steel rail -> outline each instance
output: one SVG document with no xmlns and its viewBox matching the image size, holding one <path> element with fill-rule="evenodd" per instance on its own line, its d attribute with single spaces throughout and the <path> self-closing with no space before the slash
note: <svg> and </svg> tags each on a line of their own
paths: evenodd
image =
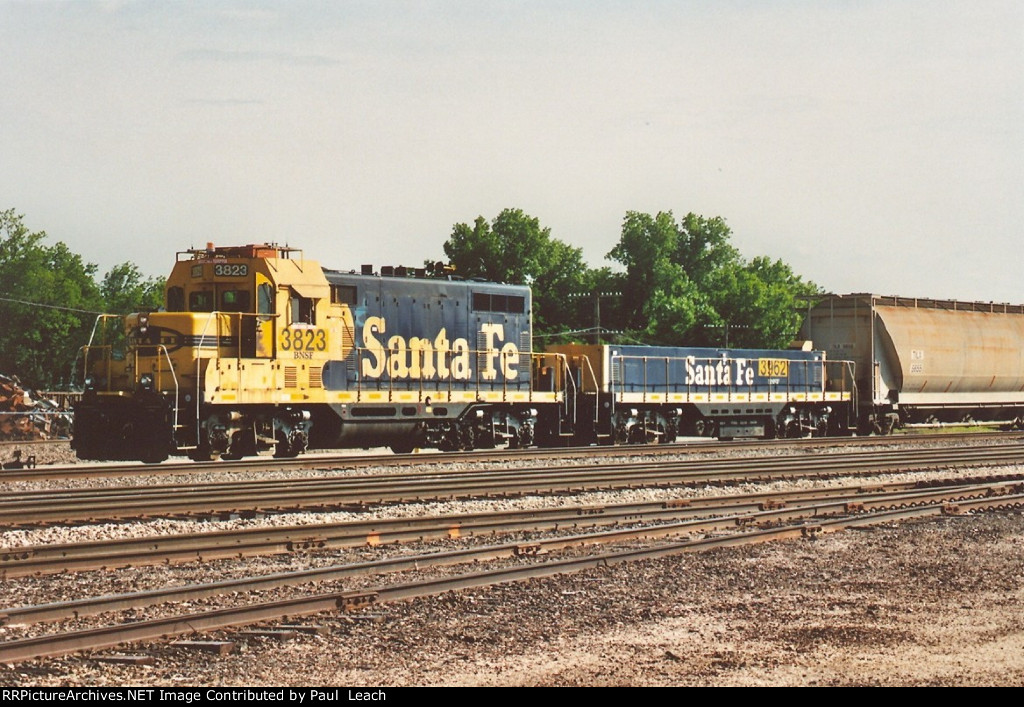
<svg viewBox="0 0 1024 707">
<path fill-rule="evenodd" d="M 762 509 L 716 517 L 682 521 L 653 526 L 629 527 L 543 539 L 376 560 L 343 565 L 286 572 L 183 587 L 168 587 L 126 594 L 82 599 L 30 607 L 0 610 L 0 623 L 52 621 L 109 611 L 137 608 L 170 601 L 190 601 L 228 593 L 266 590 L 312 582 L 334 581 L 348 577 L 503 558 L 521 554 L 539 554 L 582 545 L 661 537 L 686 533 L 719 531 L 844 513 L 962 501 L 973 497 L 1011 495 L 1020 489 L 1017 483 L 994 482 L 963 487 L 907 493 L 901 489 L 889 494 L 879 494 L 851 501 L 842 498 L 810 499 L 802 506 Z"/>
<path fill-rule="evenodd" d="M 607 472 L 616 471 L 702 470 L 711 467 L 725 470 L 753 465 L 799 465 L 816 464 L 826 459 L 838 464 L 864 459 L 901 461 L 910 458 L 916 461 L 932 458 L 945 462 L 952 458 L 1004 457 L 1024 454 L 1016 444 L 995 446 L 961 447 L 935 449 L 879 450 L 833 453 L 826 455 L 768 455 L 757 457 L 733 457 L 612 462 L 602 464 L 584 463 L 554 467 L 550 466 L 443 470 L 430 470 L 370 475 L 296 477 L 197 484 L 184 484 L 71 488 L 11 492 L 7 495 L 18 503 L 30 502 L 34 499 L 108 497 L 119 495 L 133 498 L 165 492 L 179 494 L 187 492 L 200 493 L 205 490 L 228 491 L 235 489 L 284 489 L 341 483 L 352 485 L 393 485 L 403 482 L 419 482 L 436 479 L 525 477 L 531 475 L 572 474 L 594 470 Z"/>
<path fill-rule="evenodd" d="M 572 492 L 590 489 L 614 489 L 793 478 L 797 477 L 849 475 L 926 469 L 1021 464 L 1024 460 L 1024 447 L 1004 446 L 828 454 L 691 460 L 653 463 L 500 470 L 325 478 L 312 478 L 197 485 L 21 492 L 8 494 L 0 504 L 0 528 L 40 523 L 59 523 L 184 514 L 216 514 L 245 511 L 267 512 L 330 507 L 362 507 L 370 504 L 425 499 L 509 496 L 530 493 Z"/>
<path fill-rule="evenodd" d="M 806 505 L 828 498 L 869 503 L 881 495 L 888 500 L 896 491 L 904 491 L 909 502 L 947 493 L 947 489 L 969 486 L 965 479 L 923 486 L 920 482 L 904 482 L 867 486 L 849 486 L 826 489 L 785 491 L 633 503 L 596 505 L 406 518 L 373 519 L 331 523 L 237 529 L 225 531 L 0 548 L 0 578 L 8 579 L 36 575 L 222 559 L 409 542 L 527 530 L 539 531 L 702 516 L 725 512 L 754 511 L 783 506 Z M 1024 474 L 999 478 L 1005 484 L 1023 480 Z"/>
<path fill-rule="evenodd" d="M 991 456 L 1002 457 L 1021 454 L 1017 445 L 940 449 L 880 450 L 834 453 L 827 455 L 770 455 L 759 457 L 731 457 L 675 460 L 613 462 L 595 465 L 591 463 L 554 467 L 547 466 L 494 469 L 470 469 L 389 473 L 375 475 L 294 477 L 279 479 L 248 480 L 216 483 L 70 488 L 10 492 L 0 504 L 26 504 L 37 500 L 107 498 L 122 496 L 134 499 L 166 493 L 175 495 L 214 492 L 229 492 L 242 488 L 249 494 L 255 489 L 286 489 L 343 484 L 355 487 L 394 486 L 404 482 L 421 483 L 425 480 L 473 478 L 498 479 L 506 477 L 517 478 L 539 475 L 549 477 L 553 475 L 595 472 L 634 471 L 641 468 L 648 472 L 715 469 L 727 470 L 755 465 L 814 465 L 827 458 L 837 464 L 846 464 L 859 459 L 888 460 L 898 461 L 912 457 L 916 462 L 932 457 L 946 463 L 952 454 L 959 459 Z"/>
<path fill-rule="evenodd" d="M 740 530 L 720 537 L 680 541 L 649 547 L 519 566 L 508 567 L 361 590 L 338 592 L 144 621 L 123 625 L 41 636 L 0 643 L 0 663 L 19 663 L 33 658 L 59 656 L 82 650 L 95 650 L 132 642 L 158 639 L 194 632 L 202 632 L 330 611 L 360 609 L 377 604 L 435 595 L 449 591 L 570 573 L 628 562 L 724 547 L 798 537 L 897 520 L 1024 506 L 1024 493 L 959 502 L 954 505 L 915 507 L 760 530 Z M 659 526 L 630 531 L 613 531 L 617 540 L 660 537 L 671 534 L 674 529 Z M 581 536 L 555 539 L 547 549 L 574 547 L 585 543 Z M 533 548 L 520 545 L 504 546 L 515 555 L 529 553 Z M 795 510 L 763 512 L 765 517 L 783 515 L 794 519 Z M 748 520 L 738 524 L 742 529 L 751 524 Z M 719 519 L 700 523 L 724 522 L 728 519 Z M 483 551 L 497 552 L 500 545 Z M 407 562 L 414 558 L 399 558 Z"/>
<path fill-rule="evenodd" d="M 481 450 L 453 453 L 430 452 L 386 455 L 317 454 L 293 459 L 277 459 L 257 458 L 234 461 L 198 462 L 166 462 L 157 465 L 132 463 L 57 465 L 26 469 L 0 470 L 0 481 L 29 481 L 83 478 L 167 476 L 202 473 L 226 473 L 272 471 L 304 471 L 329 468 L 350 470 L 385 466 L 420 466 L 432 464 L 467 463 L 507 463 L 509 459 L 525 460 L 553 458 L 663 456 L 684 454 L 701 455 L 710 453 L 773 449 L 834 448 L 838 447 L 947 445 L 967 440 L 987 444 L 1012 443 L 1024 439 L 1023 432 L 976 432 L 887 436 L 883 437 L 844 437 L 727 441 L 690 441 L 656 445 L 601 446 Z"/>
</svg>

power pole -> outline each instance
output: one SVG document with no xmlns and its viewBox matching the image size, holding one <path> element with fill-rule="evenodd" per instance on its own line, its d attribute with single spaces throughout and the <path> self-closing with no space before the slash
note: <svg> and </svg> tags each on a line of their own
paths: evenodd
<svg viewBox="0 0 1024 707">
<path fill-rule="evenodd" d="M 593 297 L 593 319 L 594 321 L 592 337 L 592 343 L 597 344 L 601 344 L 601 313 L 600 302 L 601 298 L 619 297 L 623 296 L 621 292 L 595 292 L 591 293 L 574 293 L 569 295 L 570 298 L 579 299 L 589 297 Z"/>
<path fill-rule="evenodd" d="M 728 322 L 726 322 L 720 325 L 704 325 L 704 329 L 721 329 L 724 333 L 724 341 L 723 348 L 729 348 L 729 333 L 730 329 L 749 329 L 749 325 L 733 325 Z"/>
</svg>

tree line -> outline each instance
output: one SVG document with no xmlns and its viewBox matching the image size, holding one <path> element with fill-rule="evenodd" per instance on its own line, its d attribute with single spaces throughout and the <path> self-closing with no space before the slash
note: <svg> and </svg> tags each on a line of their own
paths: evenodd
<svg viewBox="0 0 1024 707">
<path fill-rule="evenodd" d="M 505 209 L 490 221 L 479 215 L 473 223 L 456 223 L 442 249 L 458 276 L 532 286 L 534 298 L 533 325 L 539 348 L 544 341 L 594 341 L 676 345 L 781 348 L 787 346 L 799 328 L 803 299 L 821 292 L 815 284 L 798 277 L 786 263 L 763 256 L 745 259 L 731 243 L 732 233 L 724 219 L 688 213 L 679 220 L 670 211 L 653 214 L 628 212 L 623 221 L 619 242 L 605 257 L 619 266 L 589 267 L 581 250 L 556 238 L 538 220 L 519 209 Z M 68 384 L 72 364 L 80 347 L 88 341 L 96 315 L 159 309 L 163 304 L 164 278 L 144 276 L 134 264 L 125 262 L 99 277 L 96 265 L 84 262 L 63 243 L 47 244 L 45 231 L 30 232 L 13 208 L 0 215 L 0 373 L 19 376 L 26 387 L 53 388 Z"/>
<path fill-rule="evenodd" d="M 552 340 L 579 340 L 599 328 L 590 340 L 674 346 L 729 346 L 735 348 L 786 348 L 798 331 L 806 298 L 822 292 L 818 286 L 796 275 L 788 264 L 762 255 L 747 261 L 731 243 L 732 232 L 722 217 L 707 218 L 690 212 L 678 220 L 671 211 L 650 214 L 630 211 L 624 218 L 619 241 L 606 257 L 625 270 L 587 267 L 581 251 L 552 236 L 549 229 L 519 209 L 506 209 L 490 222 L 479 216 L 473 224 L 457 223 L 443 248 L 458 275 L 532 286 L 534 295 L 534 335 Z"/>
<path fill-rule="evenodd" d="M 96 265 L 86 262 L 61 242 L 49 246 L 45 231 L 32 232 L 24 225 L 23 216 L 11 209 L 0 213 L 0 365 L 0 373 L 17 376 L 24 387 L 46 389 L 68 386 L 72 364 L 80 347 L 86 343 L 98 313 L 125 314 L 146 309 L 156 310 L 163 302 L 164 279 L 144 277 L 135 264 L 125 262 L 114 267 L 99 279 Z"/>
</svg>

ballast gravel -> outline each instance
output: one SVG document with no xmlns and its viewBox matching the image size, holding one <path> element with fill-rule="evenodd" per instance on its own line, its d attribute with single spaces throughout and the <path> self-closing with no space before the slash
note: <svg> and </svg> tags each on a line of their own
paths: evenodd
<svg viewBox="0 0 1024 707">
<path fill-rule="evenodd" d="M 1024 685 L 1024 514 L 1003 512 L 887 525 L 816 537 L 631 563 L 571 575 L 477 589 L 377 607 L 358 615 L 328 614 L 294 621 L 321 626 L 322 634 L 301 634 L 289 641 L 242 637 L 237 630 L 205 636 L 238 642 L 234 653 L 215 657 L 161 643 L 0 667 L 0 683 L 6 686 L 477 685 L 551 686 L 565 685 Z M 5 607 L 81 596 L 373 558 L 418 550 L 406 546 L 240 560 L 4 581 L 0 593 Z M 0 538 L 4 547 L 115 536 L 190 532 L 255 523 L 313 523 L 339 520 L 341 514 L 289 514 L 214 524 L 167 521 L 6 532 Z M 524 508 L 532 504 L 620 503 L 634 500 L 725 493 L 719 488 L 621 492 L 466 503 L 421 504 L 373 510 L 385 514 L 433 514 L 476 511 L 502 503 Z M 112 665 L 95 658 L 116 653 L 153 656 L 153 665 Z M 0 627 L 0 641 L 25 633 L 20 627 Z M 728 490 L 740 494 L 769 488 L 758 484 Z M 849 479 L 802 484 L 844 485 Z M 770 488 L 794 488 L 777 481 Z"/>
</svg>

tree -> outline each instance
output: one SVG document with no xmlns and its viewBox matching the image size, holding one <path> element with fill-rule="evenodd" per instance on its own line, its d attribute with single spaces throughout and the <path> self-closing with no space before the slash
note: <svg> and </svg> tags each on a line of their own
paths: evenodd
<svg viewBox="0 0 1024 707">
<path fill-rule="evenodd" d="M 620 263 L 626 267 L 623 301 L 630 328 L 636 331 L 644 331 L 654 313 L 649 305 L 659 292 L 665 306 L 672 306 L 664 298 L 673 296 L 669 291 L 682 274 L 674 265 L 672 255 L 678 248 L 678 231 L 671 212 L 660 212 L 656 216 L 632 211 L 627 213 L 621 231 L 620 242 L 608 253 L 607 257 Z"/>
<path fill-rule="evenodd" d="M 95 266 L 83 262 L 80 256 L 71 252 L 65 244 L 45 245 L 46 232 L 30 232 L 23 222 L 23 217 L 11 209 L 0 213 L 0 318 L 5 323 L 0 329 L 0 370 L 19 376 L 25 386 L 48 387 L 67 380 L 73 360 L 80 346 L 86 342 L 96 314 L 101 308 L 101 296 L 94 280 Z"/>
<path fill-rule="evenodd" d="M 519 209 L 505 209 L 489 224 L 483 216 L 478 216 L 471 226 L 465 223 L 456 224 L 443 248 L 457 275 L 468 278 L 478 277 L 495 282 L 531 285 L 533 290 L 533 322 L 535 334 L 547 334 L 571 328 L 575 325 L 578 303 L 570 296 L 584 291 L 588 270 L 582 258 L 582 250 L 552 237 L 548 228 L 542 228 L 537 218 L 529 216 Z"/>
<path fill-rule="evenodd" d="M 105 311 L 114 314 L 126 314 L 142 311 L 154 311 L 163 306 L 164 300 L 165 278 L 145 278 L 134 263 L 126 262 L 116 266 L 106 273 L 100 285 L 100 292 L 103 298 Z"/>
<path fill-rule="evenodd" d="M 732 233 L 721 217 L 707 218 L 689 212 L 678 224 L 671 212 L 660 212 L 656 216 L 630 211 L 624 221 L 620 241 L 607 256 L 626 267 L 624 278 L 625 298 L 633 335 L 652 343 L 667 345 L 683 345 L 781 348 L 788 344 L 796 332 L 801 318 L 798 309 L 800 298 L 819 291 L 813 283 L 802 281 L 784 262 L 758 257 L 747 263 L 730 241 Z"/>
</svg>

